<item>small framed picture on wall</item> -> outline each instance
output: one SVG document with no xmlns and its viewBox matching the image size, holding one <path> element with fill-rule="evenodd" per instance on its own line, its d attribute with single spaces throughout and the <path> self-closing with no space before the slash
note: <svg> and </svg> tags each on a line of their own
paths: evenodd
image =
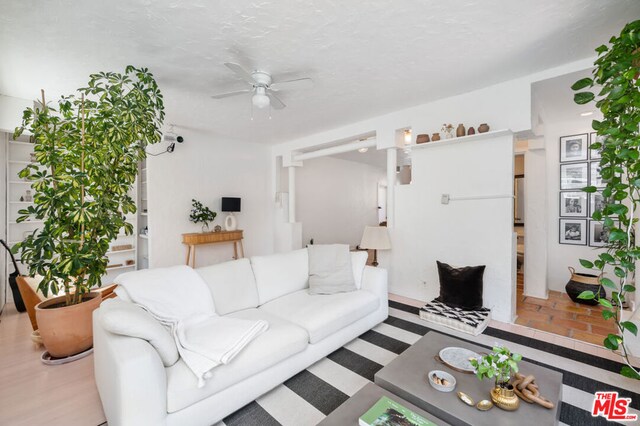
<svg viewBox="0 0 640 426">
<path fill-rule="evenodd" d="M 598 211 L 602 211 L 606 203 L 606 201 L 603 196 L 602 192 L 598 191 L 599 192 L 591 193 L 589 194 L 590 206 L 589 213 L 589 217 L 593 216 L 594 212 Z"/>
<path fill-rule="evenodd" d="M 588 157 L 588 150 L 589 142 L 587 133 L 560 137 L 560 162 L 586 161 Z"/>
<path fill-rule="evenodd" d="M 604 142 L 604 136 L 598 136 L 596 132 L 592 132 L 591 134 L 590 132 L 590 145 L 600 141 L 600 143 Z M 601 149 L 590 149 L 590 159 L 593 160 L 597 160 L 601 159 Z"/>
<path fill-rule="evenodd" d="M 559 244 L 580 245 L 587 245 L 587 219 L 559 219 Z"/>
<path fill-rule="evenodd" d="M 608 243 L 610 230 L 609 228 L 605 226 L 603 221 L 599 221 L 589 220 L 589 246 L 594 247 L 603 247 Z M 614 220 L 614 227 L 619 227 L 619 222 Z"/>
<path fill-rule="evenodd" d="M 588 212 L 587 205 L 587 193 L 579 191 L 581 192 L 560 192 L 560 217 L 586 217 Z"/>
<path fill-rule="evenodd" d="M 602 178 L 601 173 L 601 165 L 597 162 L 590 162 L 590 176 L 589 185 L 594 187 L 601 188 L 606 186 L 606 182 Z"/>
<path fill-rule="evenodd" d="M 567 164 L 560 164 L 560 190 L 579 189 L 588 186 L 588 163 Z"/>
</svg>

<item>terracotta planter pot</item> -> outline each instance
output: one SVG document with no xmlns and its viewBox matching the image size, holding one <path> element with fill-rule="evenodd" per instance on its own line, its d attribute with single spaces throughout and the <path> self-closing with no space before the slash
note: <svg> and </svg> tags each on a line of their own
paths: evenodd
<svg viewBox="0 0 640 426">
<path fill-rule="evenodd" d="M 36 307 L 36 317 L 41 337 L 45 347 L 51 356 L 58 358 L 70 356 L 84 351 L 92 347 L 93 343 L 92 326 L 92 313 L 100 304 L 102 300 L 99 293 L 92 292 L 84 296 L 86 301 L 76 305 L 47 308 L 65 302 L 65 296 L 58 297 L 41 302 Z"/>
</svg>

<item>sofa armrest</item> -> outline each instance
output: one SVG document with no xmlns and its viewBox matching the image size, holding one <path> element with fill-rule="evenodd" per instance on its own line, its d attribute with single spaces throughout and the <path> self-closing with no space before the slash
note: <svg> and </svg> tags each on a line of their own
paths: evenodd
<svg viewBox="0 0 640 426">
<path fill-rule="evenodd" d="M 381 307 L 388 311 L 388 284 L 387 282 L 388 278 L 387 269 L 369 266 L 365 266 L 362 279 L 362 289 L 369 291 L 377 295 L 380 299 Z"/>
<path fill-rule="evenodd" d="M 103 328 L 100 319 L 100 309 L 96 309 L 93 314 L 94 350 L 94 370 L 96 382 L 109 425 L 162 425 L 166 423 L 167 411 L 167 386 L 165 369 L 158 353 L 147 341 L 137 338 L 111 334 Z"/>
</svg>

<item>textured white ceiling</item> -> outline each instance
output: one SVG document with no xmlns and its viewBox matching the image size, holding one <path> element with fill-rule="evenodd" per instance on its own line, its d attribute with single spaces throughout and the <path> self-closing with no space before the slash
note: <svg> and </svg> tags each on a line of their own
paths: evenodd
<svg viewBox="0 0 640 426">
<path fill-rule="evenodd" d="M 640 16 L 639 0 L 483 0 L 325 1 L 301 0 L 259 1 L 163 0 L 0 0 L 0 94 L 33 99 L 43 87 L 51 96 L 70 92 L 85 83 L 89 72 L 122 70 L 126 64 L 150 67 L 165 94 L 169 121 L 186 128 L 209 129 L 221 137 L 275 143 L 356 121 L 360 119 L 460 93 L 594 55 L 593 49 L 618 31 L 627 22 Z M 251 121 L 250 96 L 215 100 L 207 96 L 225 90 L 245 87 L 222 64 L 227 61 L 240 63 L 249 68 L 260 68 L 281 79 L 309 76 L 317 82 L 313 90 L 302 92 L 283 92 L 281 97 L 289 108 L 273 112 L 270 120 L 265 110 L 256 110 Z"/>
</svg>

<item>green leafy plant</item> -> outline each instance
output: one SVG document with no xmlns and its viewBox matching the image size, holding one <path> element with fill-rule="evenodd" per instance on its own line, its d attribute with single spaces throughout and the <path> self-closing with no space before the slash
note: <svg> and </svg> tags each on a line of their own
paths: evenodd
<svg viewBox="0 0 640 426">
<path fill-rule="evenodd" d="M 611 290 L 611 299 L 602 298 L 588 290 L 578 296 L 583 299 L 596 299 L 605 309 L 601 312 L 604 318 L 615 322 L 619 334 L 609 334 L 604 341 L 604 346 L 613 351 L 618 351 L 626 364 L 620 372 L 625 376 L 640 380 L 640 372 L 631 365 L 624 337 L 625 330 L 637 336 L 637 325 L 630 321 L 622 321 L 620 311 L 629 293 L 634 292 L 635 263 L 640 259 L 640 247 L 636 246 L 634 230 L 640 197 L 640 19 L 625 25 L 619 36 L 610 38 L 609 45 L 601 45 L 595 50 L 598 54 L 592 78 L 584 78 L 573 84 L 572 89 L 579 92 L 574 95 L 574 101 L 579 104 L 585 104 L 593 101 L 604 117 L 601 121 L 593 120 L 592 126 L 600 138 L 589 147 L 602 152 L 600 164 L 602 177 L 606 183 L 603 193 L 606 203 L 603 209 L 593 213 L 592 219 L 604 222 L 604 226 L 609 229 L 609 237 L 604 250 L 595 261 L 579 260 L 583 267 L 604 272 L 605 268 L 610 268 L 615 278 L 602 277 L 599 284 Z M 596 191 L 596 187 L 590 186 L 582 190 L 591 193 Z"/>
<path fill-rule="evenodd" d="M 196 223 L 203 223 L 204 227 L 208 229 L 208 224 L 214 221 L 218 213 L 212 211 L 207 207 L 200 202 L 192 198 L 192 207 L 189 218 L 190 221 Z"/>
<path fill-rule="evenodd" d="M 507 347 L 497 345 L 492 348 L 493 352 L 478 359 L 471 359 L 469 363 L 474 367 L 476 375 L 480 381 L 486 378 L 495 379 L 496 385 L 503 386 L 507 384 L 514 373 L 518 372 L 518 364 L 522 359 L 522 355 L 516 353 L 512 353 Z"/>
<path fill-rule="evenodd" d="M 13 248 L 28 266 L 30 274 L 44 276 L 38 287 L 45 295 L 64 289 L 66 305 L 81 303 L 84 295 L 94 286 L 100 286 L 108 263 L 107 252 L 111 243 L 121 231 L 130 236 L 133 232 L 133 225 L 127 221 L 126 214 L 136 213 L 136 206 L 129 193 L 136 179 L 138 163 L 146 157 L 145 146 L 161 141 L 160 128 L 165 117 L 162 95 L 152 75 L 147 69 L 127 66 L 124 74 L 103 72 L 91 75 L 87 87 L 78 89 L 79 95 L 61 96 L 56 109 L 48 105 L 43 91 L 38 106 L 24 110 L 22 125 L 15 130 L 14 138 L 27 131 L 33 135 L 36 163 L 29 164 L 18 176 L 29 180 L 35 192 L 33 205 L 21 210 L 17 222 L 33 219 L 44 221 L 42 226 Z"/>
</svg>

